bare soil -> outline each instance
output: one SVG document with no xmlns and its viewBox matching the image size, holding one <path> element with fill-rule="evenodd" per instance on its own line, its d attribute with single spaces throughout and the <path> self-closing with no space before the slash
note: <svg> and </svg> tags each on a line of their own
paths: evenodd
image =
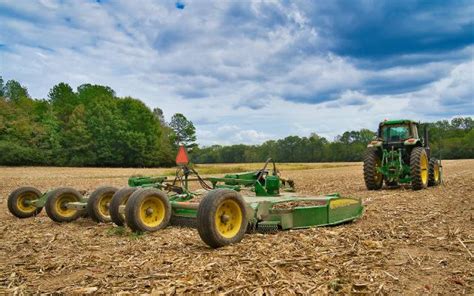
<svg viewBox="0 0 474 296">
<path fill-rule="evenodd" d="M 81 219 L 68 224 L 59 224 L 51 221 L 44 212 L 35 218 L 17 219 L 8 212 L 6 200 L 9 193 L 18 186 L 33 185 L 44 191 L 58 186 L 69 186 L 90 192 L 100 185 L 125 186 L 128 176 L 137 174 L 154 175 L 164 171 L 159 169 L 35 168 L 0 167 L 0 294 L 65 293 L 114 293 L 193 294 L 209 292 L 216 294 L 255 294 L 259 295 L 348 293 L 359 294 L 474 294 L 474 160 L 444 161 L 444 184 L 419 191 L 403 188 L 366 191 L 363 181 L 361 164 L 347 166 L 287 171 L 284 176 L 294 179 L 299 192 L 314 195 L 337 192 L 343 195 L 364 198 L 365 212 L 362 218 L 355 222 L 333 227 L 288 231 L 266 235 L 258 234 L 246 235 L 241 243 L 215 250 L 208 248 L 200 239 L 196 230 L 176 227 L 170 227 L 161 231 L 138 236 L 109 224 L 97 224 L 88 219 Z"/>
</svg>

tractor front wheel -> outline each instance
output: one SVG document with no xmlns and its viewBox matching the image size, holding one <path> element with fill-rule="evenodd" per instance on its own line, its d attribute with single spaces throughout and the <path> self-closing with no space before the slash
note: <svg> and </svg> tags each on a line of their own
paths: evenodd
<svg viewBox="0 0 474 296">
<path fill-rule="evenodd" d="M 126 204 L 125 211 L 125 220 L 133 232 L 151 232 L 159 230 L 167 226 L 169 223 L 171 216 L 171 205 L 166 194 L 158 189 L 152 188 L 147 188 L 143 189 L 140 189 L 134 192 L 129 198 Z"/>
<path fill-rule="evenodd" d="M 26 218 L 34 216 L 40 213 L 43 207 L 37 207 L 32 204 L 31 205 L 31 201 L 41 198 L 42 194 L 39 190 L 33 187 L 20 187 L 10 193 L 7 204 L 9 211 L 15 216 L 19 218 Z"/>
<path fill-rule="evenodd" d="M 65 187 L 56 189 L 48 193 L 46 202 L 45 207 L 47 214 L 53 221 L 58 222 L 70 222 L 75 220 L 79 218 L 83 213 L 83 211 L 68 207 L 68 203 L 75 202 L 80 202 L 83 196 L 76 190 L 72 188 Z"/>
<path fill-rule="evenodd" d="M 364 175 L 364 179 L 366 186 L 368 190 L 378 190 L 382 187 L 383 183 L 383 177 L 382 173 L 377 170 L 381 167 L 381 160 L 378 153 L 377 154 L 377 149 L 369 148 L 366 152 L 364 159 L 364 165 L 363 169 Z"/>
<path fill-rule="evenodd" d="M 231 244 L 236 243 L 241 241 L 246 231 L 248 222 L 247 221 L 245 203 L 240 194 L 235 191 L 226 189 L 217 189 L 209 192 L 203 199 L 199 205 L 197 216 L 198 228 L 198 233 L 203 241 L 212 248 L 216 248 Z"/>
<path fill-rule="evenodd" d="M 113 196 L 118 190 L 118 189 L 114 187 L 104 186 L 105 187 L 100 187 L 93 192 L 91 194 L 88 199 L 86 208 L 88 214 L 92 220 L 98 223 L 102 222 L 103 223 L 112 221 L 111 220 L 110 214 L 109 210 L 111 201 Z"/>
<path fill-rule="evenodd" d="M 420 147 L 416 147 L 411 151 L 410 158 L 410 167 L 412 187 L 413 190 L 418 190 L 426 188 L 428 185 L 429 168 L 429 164 L 427 154 L 424 148 Z"/>
<path fill-rule="evenodd" d="M 440 184 L 442 179 L 442 176 L 441 167 L 438 160 L 434 158 L 432 158 L 429 162 L 429 173 L 428 186 L 436 186 Z"/>
<path fill-rule="evenodd" d="M 124 226 L 125 222 L 125 213 L 120 211 L 120 206 L 125 206 L 129 198 L 138 188 L 136 187 L 126 187 L 119 190 L 114 194 L 110 203 L 110 207 L 109 210 L 111 219 L 116 225 L 120 226 Z"/>
</svg>

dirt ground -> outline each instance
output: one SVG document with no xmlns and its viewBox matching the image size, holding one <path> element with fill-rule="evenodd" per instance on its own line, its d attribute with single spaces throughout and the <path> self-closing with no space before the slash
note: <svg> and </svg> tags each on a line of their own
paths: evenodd
<svg viewBox="0 0 474 296">
<path fill-rule="evenodd" d="M 474 160 L 444 161 L 444 185 L 415 192 L 407 188 L 387 189 L 375 192 L 366 190 L 363 182 L 361 164 L 337 168 L 325 168 L 287 171 L 282 174 L 295 180 L 298 191 L 313 195 L 338 192 L 345 196 L 362 197 L 365 205 L 365 214 L 356 222 L 334 227 L 289 231 L 266 235 L 258 234 L 246 235 L 241 243 L 215 250 L 208 248 L 200 239 L 196 230 L 174 227 L 140 236 L 127 232 L 123 233 L 111 224 L 96 224 L 86 218 L 67 224 L 59 224 L 51 221 L 43 211 L 37 218 L 17 219 L 8 213 L 6 199 L 10 191 L 19 186 L 31 185 L 43 190 L 60 186 L 71 186 L 79 189 L 91 191 L 100 185 L 125 186 L 128 176 L 135 174 L 159 174 L 159 169 L 36 168 L 20 168 L 0 167 L 0 294 L 65 293 L 115 293 L 192 294 L 208 292 L 215 294 L 324 294 L 328 293 L 359 294 L 442 294 L 447 295 L 474 294 Z"/>
</svg>

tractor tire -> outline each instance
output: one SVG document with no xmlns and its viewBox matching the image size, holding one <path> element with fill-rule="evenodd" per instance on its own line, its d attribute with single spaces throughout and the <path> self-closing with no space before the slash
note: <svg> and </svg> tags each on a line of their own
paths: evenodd
<svg viewBox="0 0 474 296">
<path fill-rule="evenodd" d="M 120 206 L 125 205 L 126 205 L 127 202 L 129 198 L 138 188 L 136 187 L 126 187 L 119 190 L 114 194 L 110 203 L 109 211 L 112 222 L 116 224 L 118 226 L 124 226 L 125 224 L 125 217 L 124 213 L 120 213 Z"/>
<path fill-rule="evenodd" d="M 429 173 L 428 186 L 436 186 L 440 184 L 442 179 L 442 173 L 441 168 L 437 159 L 433 158 L 429 160 Z"/>
<path fill-rule="evenodd" d="M 79 218 L 84 212 L 76 209 L 69 209 L 65 207 L 68 202 L 80 202 L 83 196 L 76 190 L 72 188 L 65 187 L 63 188 L 58 188 L 48 193 L 47 201 L 45 205 L 46 213 L 53 221 L 62 223 L 63 222 L 70 222 L 75 220 Z"/>
<path fill-rule="evenodd" d="M 391 188 L 399 187 L 399 183 L 396 181 L 391 181 L 391 182 L 387 180 L 385 180 L 385 185 L 388 187 L 393 187 Z"/>
<path fill-rule="evenodd" d="M 424 148 L 420 147 L 416 147 L 412 149 L 410 156 L 410 168 L 412 188 L 414 190 L 418 190 L 426 188 L 428 185 L 429 166 L 427 154 Z"/>
<path fill-rule="evenodd" d="M 8 198 L 7 205 L 10 212 L 11 213 L 18 218 L 26 218 L 30 217 L 35 216 L 41 212 L 42 207 L 36 207 L 33 205 L 29 205 L 25 203 L 28 200 L 33 200 L 41 198 L 42 194 L 39 190 L 33 187 L 20 187 L 9 194 Z"/>
<path fill-rule="evenodd" d="M 243 199 L 239 193 L 233 190 L 223 189 L 216 189 L 209 192 L 203 199 L 199 205 L 197 216 L 198 232 L 202 240 L 208 245 L 213 248 L 217 248 L 235 243 L 240 242 L 245 234 L 248 224 L 245 203 Z"/>
<path fill-rule="evenodd" d="M 151 232 L 159 230 L 168 226 L 171 216 L 171 205 L 167 196 L 164 192 L 155 188 L 142 188 L 135 191 L 128 199 L 125 209 L 125 219 L 128 226 L 135 232 Z"/>
<path fill-rule="evenodd" d="M 378 190 L 382 188 L 384 179 L 382 173 L 378 172 L 377 168 L 381 166 L 381 160 L 377 152 L 377 149 L 369 148 L 366 152 L 364 158 L 364 164 L 363 168 L 365 185 L 368 190 Z"/>
<path fill-rule="evenodd" d="M 111 201 L 113 196 L 118 190 L 117 188 L 108 186 L 99 187 L 99 188 L 92 192 L 88 199 L 87 203 L 87 207 L 86 207 L 88 215 L 92 220 L 98 223 L 103 223 L 110 222 L 111 218 L 109 210 Z"/>
</svg>

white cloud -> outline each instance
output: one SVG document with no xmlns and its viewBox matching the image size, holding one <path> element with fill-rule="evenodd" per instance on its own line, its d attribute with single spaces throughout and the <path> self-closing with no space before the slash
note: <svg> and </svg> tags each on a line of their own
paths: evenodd
<svg viewBox="0 0 474 296">
<path fill-rule="evenodd" d="M 410 104 L 424 110 L 425 113 L 432 114 L 449 114 L 453 115 L 460 114 L 468 114 L 472 116 L 474 112 L 474 60 L 460 64 L 453 68 L 448 75 L 432 83 L 424 89 L 410 94 Z"/>
<path fill-rule="evenodd" d="M 176 9 L 173 2 L 142 1 L 139 5 L 131 1 L 107 1 L 102 4 L 81 1 L 69 2 L 43 0 L 39 2 L 19 1 L 13 5 L 3 4 L 16 12 L 10 15 L 0 13 L 0 45 L 0 74 L 6 79 L 16 79 L 25 84 L 34 97 L 44 98 L 52 86 L 63 81 L 75 87 L 84 83 L 108 84 L 121 96 L 129 95 L 144 100 L 149 106 L 162 108 L 168 120 L 175 112 L 182 112 L 196 124 L 199 142 L 203 144 L 260 143 L 268 139 L 284 137 L 291 134 L 306 136 L 313 131 L 330 139 L 348 129 L 375 128 L 382 118 L 410 117 L 417 120 L 434 119 L 460 114 L 472 113 L 473 77 L 472 50 L 462 48 L 453 52 L 404 55 L 401 59 L 405 64 L 394 64 L 383 68 L 369 67 L 356 58 L 338 55 L 328 49 L 336 43 L 324 30 L 314 25 L 305 7 L 294 2 L 286 5 L 278 1 L 253 1 L 248 11 L 233 7 L 247 2 L 220 1 L 206 3 L 188 2 L 183 10 Z M 408 85 L 411 89 L 399 90 Z"/>
</svg>

